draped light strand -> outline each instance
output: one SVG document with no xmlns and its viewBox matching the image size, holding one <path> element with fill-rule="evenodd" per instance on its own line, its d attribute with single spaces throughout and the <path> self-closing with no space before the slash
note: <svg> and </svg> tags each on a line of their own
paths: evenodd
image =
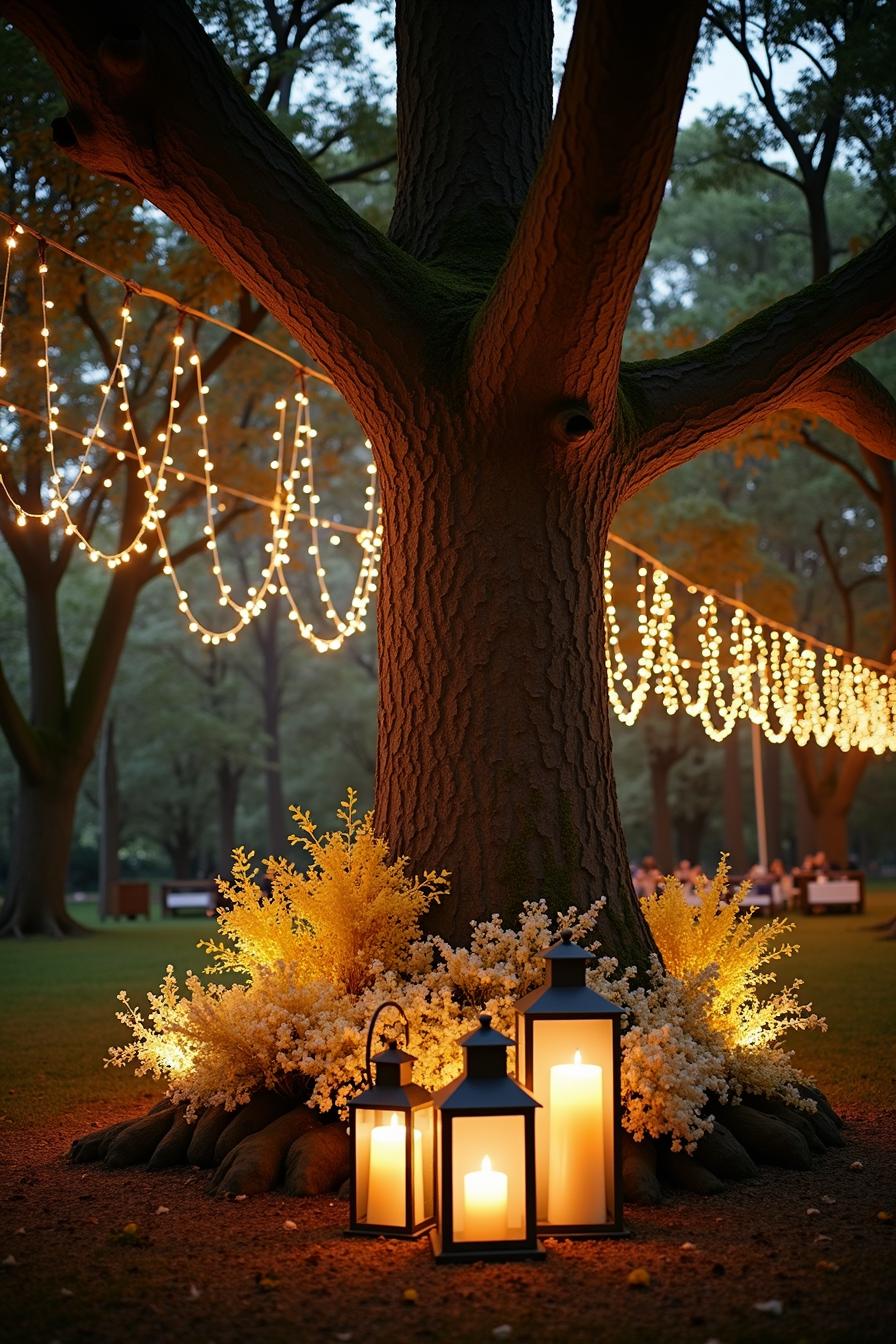
<svg viewBox="0 0 896 1344">
<path fill-rule="evenodd" d="M 290 437 L 286 430 L 288 399 L 280 396 L 275 404 L 274 454 L 270 466 L 275 473 L 273 498 L 266 505 L 271 529 L 261 576 L 241 601 L 233 596 L 233 586 L 225 581 L 215 516 L 226 508 L 216 498 L 221 488 L 214 478 L 215 464 L 208 432 L 210 387 L 204 382 L 200 352 L 195 348 L 188 358 L 196 379 L 199 476 L 177 468 L 173 454 L 174 438 L 181 433 L 181 380 L 186 372 L 184 361 L 183 310 L 178 314 L 164 426 L 157 432 L 158 462 L 154 464 L 140 439 L 130 401 L 124 352 L 135 287 L 127 282 L 112 370 L 100 382 L 100 402 L 90 430 L 79 436 L 60 424 L 59 387 L 51 367 L 51 317 L 54 305 L 47 292 L 46 242 L 38 238 L 38 277 L 40 296 L 42 353 L 36 364 L 43 374 L 45 414 L 23 413 L 45 427 L 50 470 L 45 507 L 27 509 L 15 487 L 11 489 L 0 469 L 0 488 L 13 509 L 17 525 L 61 523 L 90 561 L 115 569 L 148 550 L 147 533 L 153 533 L 164 573 L 171 581 L 188 630 L 206 643 L 232 642 L 266 607 L 270 595 L 283 595 L 299 636 L 323 654 L 340 648 L 347 638 L 366 627 L 364 619 L 375 587 L 382 541 L 372 462 L 364 495 L 364 525 L 357 528 L 320 516 L 315 482 L 312 441 L 314 437 L 304 365 L 288 360 L 301 388 L 293 394 L 296 420 Z M 164 494 L 172 476 L 179 482 L 200 480 L 204 498 L 205 523 L 203 533 L 219 604 L 237 618 L 219 628 L 205 623 L 198 615 L 179 576 L 165 522 Z M 92 503 L 98 489 L 109 490 L 114 485 L 112 461 L 136 460 L 146 506 L 129 543 L 109 552 L 94 542 L 79 518 L 86 502 L 76 492 L 87 490 L 87 503 Z M 303 612 L 283 573 L 290 560 L 290 544 L 299 544 L 294 528 L 304 519 L 312 532 L 307 551 L 313 561 L 318 597 L 333 634 L 319 631 Z M 349 609 L 339 614 L 328 589 L 326 566 L 320 556 L 322 531 L 338 546 L 341 534 L 354 535 L 362 553 Z M 122 431 L 132 440 L 133 452 L 108 441 L 104 423 L 114 390 L 118 389 Z M 7 240 L 7 258 L 0 297 L 0 359 L 8 309 L 11 257 L 23 228 L 17 224 Z M 67 466 L 57 459 L 57 432 L 80 438 L 81 450 L 77 461 Z M 109 455 L 108 473 L 96 481 L 84 479 L 95 476 L 95 450 Z M 308 496 L 310 513 L 300 510 L 298 492 L 303 470 L 307 473 L 302 492 Z M 10 402 L 0 399 L 12 414 L 24 414 Z M 0 453 L 7 454 L 8 444 L 0 443 Z"/>
<path fill-rule="evenodd" d="M 622 635 L 614 592 L 610 550 L 604 558 L 605 653 L 611 708 L 622 723 L 633 725 L 653 693 L 671 716 L 681 711 L 698 720 L 707 736 L 717 743 L 727 738 L 741 719 L 756 723 L 770 742 L 779 743 L 791 736 L 802 746 L 813 740 L 821 747 L 832 743 L 845 752 L 854 749 L 881 754 L 896 749 L 896 679 L 890 671 L 832 646 L 821 645 L 789 629 L 776 628 L 735 605 L 725 633 L 716 594 L 704 592 L 696 617 L 698 657 L 682 657 L 676 640 L 676 617 L 668 572 L 656 564 L 639 564 L 636 590 L 638 656 L 632 668 L 622 650 Z M 687 585 L 692 596 L 698 589 Z"/>
<path fill-rule="evenodd" d="M 320 516 L 314 438 L 307 377 L 325 378 L 253 337 L 245 338 L 281 356 L 290 367 L 291 390 L 276 399 L 270 463 L 274 490 L 268 500 L 219 483 L 209 431 L 209 385 L 205 382 L 199 349 L 185 352 L 184 318 L 205 316 L 175 304 L 168 296 L 145 290 L 80 257 L 76 259 L 125 285 L 111 370 L 99 382 L 99 405 L 83 434 L 61 424 L 60 386 L 51 366 L 53 301 L 48 294 L 47 247 L 68 250 L 37 237 L 40 308 L 44 415 L 0 401 L 14 415 L 26 416 L 43 426 L 50 471 L 43 506 L 29 509 L 0 472 L 0 486 L 20 527 L 61 525 L 89 560 L 114 570 L 154 546 L 189 631 L 208 644 L 230 643 L 279 596 L 298 635 L 320 653 L 333 652 L 366 626 L 367 611 L 378 586 L 383 538 L 382 510 L 376 500 L 376 467 L 367 464 L 363 526 L 355 527 Z M 742 719 L 758 725 L 769 741 L 794 740 L 881 753 L 896 749 L 896 678 L 893 669 L 813 639 L 673 572 L 634 545 L 611 535 L 610 542 L 638 555 L 635 625 L 636 657 L 626 657 L 608 550 L 604 562 L 605 655 L 611 707 L 622 723 L 633 725 L 653 695 L 670 715 L 682 712 L 697 720 L 710 739 L 722 742 Z M 143 293 L 178 309 L 165 415 L 155 437 L 157 456 L 141 442 L 129 392 L 126 345 L 132 305 Z M 260 573 L 239 597 L 227 578 L 219 540 L 219 514 L 227 512 L 222 493 L 265 509 L 270 530 Z M 131 539 L 116 550 L 102 550 L 84 524 L 85 508 L 114 486 L 114 464 L 135 460 L 144 503 Z M 195 543 L 173 552 L 166 492 L 171 480 L 199 485 L 206 523 Z M 218 627 L 202 620 L 178 571 L 177 554 L 205 551 L 223 622 Z M 341 613 L 331 595 L 326 546 L 339 547 L 343 536 L 353 536 L 362 552 L 351 601 Z M 182 385 L 188 364 L 195 386 L 198 473 L 175 460 L 174 445 L 181 433 Z M 287 577 L 300 550 L 308 558 L 324 623 L 319 629 L 303 611 Z M 12 257 L 25 228 L 12 220 L 0 296 L 0 381 L 7 377 L 8 323 Z M 671 584 L 678 583 L 688 598 L 686 612 L 695 621 L 694 656 L 684 656 Z M 133 449 L 125 449 L 118 434 L 108 435 L 105 423 L 117 390 L 121 430 Z M 79 440 L 78 459 L 63 463 L 56 453 L 59 433 Z M 96 466 L 96 453 L 106 454 L 106 468 Z M 205 318 L 232 331 L 221 319 Z M 0 462 L 9 449 L 0 442 Z"/>
</svg>

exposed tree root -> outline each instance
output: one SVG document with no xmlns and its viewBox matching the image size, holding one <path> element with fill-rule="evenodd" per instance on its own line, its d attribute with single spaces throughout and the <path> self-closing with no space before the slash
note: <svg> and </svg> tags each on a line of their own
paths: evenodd
<svg viewBox="0 0 896 1344">
<path fill-rule="evenodd" d="M 262 1193 L 281 1184 L 288 1154 L 303 1135 L 320 1131 L 320 1122 L 307 1107 L 298 1107 L 282 1115 L 263 1128 L 243 1139 L 232 1148 L 217 1168 L 210 1183 L 210 1190 L 217 1195 L 253 1194 Z"/>
<path fill-rule="evenodd" d="M 662 1191 L 657 1173 L 657 1142 L 649 1137 L 638 1144 L 625 1132 L 622 1143 L 622 1166 L 624 1195 L 627 1202 L 639 1205 L 655 1205 L 662 1201 Z"/>
<path fill-rule="evenodd" d="M 202 1168 L 213 1168 L 215 1164 L 215 1151 L 218 1139 L 234 1117 L 232 1112 L 228 1112 L 222 1104 L 208 1108 L 202 1113 L 194 1126 L 192 1136 L 187 1153 L 187 1161 L 190 1165 Z"/>
<path fill-rule="evenodd" d="M 57 939 L 69 937 L 83 937 L 90 936 L 92 931 L 79 923 L 65 912 L 57 915 L 45 911 L 35 917 L 17 912 L 15 900 L 8 898 L 0 915 L 0 938 L 47 937 Z"/>
<path fill-rule="evenodd" d="M 659 1177 L 662 1182 L 696 1193 L 711 1195 L 721 1193 L 725 1188 L 724 1182 L 696 1158 L 682 1151 L 673 1151 L 665 1145 L 661 1145 L 659 1149 L 657 1167 Z"/>
<path fill-rule="evenodd" d="M 230 1152 L 243 1140 L 263 1128 L 295 1106 L 295 1099 L 280 1093 L 264 1091 L 255 1094 L 248 1103 L 234 1114 L 229 1123 L 219 1135 L 214 1152 L 215 1166 L 220 1165 Z"/>
<path fill-rule="evenodd" d="M 287 1193 L 298 1195 L 318 1195 L 339 1189 L 350 1174 L 348 1134 L 341 1124 L 332 1124 L 304 1134 L 291 1147 L 286 1161 L 285 1188 Z"/>
<path fill-rule="evenodd" d="M 318 1195 L 343 1190 L 350 1169 L 347 1131 L 340 1123 L 324 1123 L 305 1105 L 282 1093 L 264 1091 L 233 1113 L 219 1106 L 209 1108 L 188 1124 L 183 1111 L 164 1099 L 140 1119 L 116 1124 L 73 1142 L 70 1157 L 78 1164 L 103 1160 L 109 1168 L 146 1164 L 149 1170 L 185 1165 L 213 1168 L 209 1193 L 228 1196 L 258 1194 L 279 1187 L 294 1195 Z M 647 1205 L 661 1202 L 663 1185 L 706 1194 L 721 1192 L 725 1182 L 755 1177 L 758 1162 L 806 1171 L 828 1147 L 843 1147 L 842 1122 L 820 1092 L 801 1089 L 819 1104 L 814 1115 L 796 1111 L 782 1103 L 752 1096 L 742 1105 L 714 1107 L 716 1122 L 713 1131 L 701 1139 L 693 1156 L 672 1152 L 669 1144 L 648 1139 L 637 1143 L 624 1134 L 622 1151 L 623 1187 L 626 1202 Z"/>
<path fill-rule="evenodd" d="M 758 1174 L 758 1168 L 747 1150 L 739 1140 L 735 1138 L 729 1129 L 717 1120 L 712 1131 L 701 1138 L 696 1148 L 696 1157 L 710 1172 L 723 1181 L 735 1181 L 748 1179 Z"/>
</svg>

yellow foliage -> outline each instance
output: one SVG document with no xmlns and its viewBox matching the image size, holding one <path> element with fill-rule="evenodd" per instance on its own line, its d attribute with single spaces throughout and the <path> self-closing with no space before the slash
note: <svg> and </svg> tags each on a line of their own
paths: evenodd
<svg viewBox="0 0 896 1344">
<path fill-rule="evenodd" d="M 319 836 L 309 813 L 298 807 L 290 809 L 301 833 L 290 837 L 291 843 L 301 845 L 312 859 L 308 871 L 300 872 L 287 860 L 272 858 L 265 865 L 271 894 L 262 892 L 251 865 L 254 855 L 239 849 L 234 852 L 233 881 L 218 883 L 231 908 L 218 911 L 218 927 L 226 942 L 199 944 L 212 954 L 214 971 L 240 971 L 252 980 L 279 963 L 289 966 L 298 983 L 326 982 L 340 992 L 357 994 L 373 980 L 377 964 L 402 972 L 411 946 L 420 936 L 420 918 L 447 886 L 448 874 L 428 872 L 420 879 L 407 875 L 407 858 L 391 860 L 386 842 L 372 833 L 372 814 L 356 817 L 357 793 L 351 789 L 337 814 L 345 829 Z"/>
<path fill-rule="evenodd" d="M 782 940 L 795 926 L 779 918 L 754 923 L 747 904 L 749 882 L 743 882 L 729 901 L 728 896 L 729 867 L 724 856 L 712 880 L 704 878 L 697 888 L 698 904 L 689 905 L 678 878 L 667 877 L 662 889 L 641 899 L 641 905 L 667 972 L 701 995 L 706 995 L 708 972 L 712 989 L 703 1011 L 709 1027 L 719 1033 L 728 1054 L 732 1080 L 743 1088 L 765 1093 L 779 1093 L 796 1103 L 796 1086 L 802 1078 L 790 1063 L 790 1053 L 779 1046 L 787 1031 L 826 1027 L 826 1023 L 796 998 L 802 980 L 773 991 L 776 975 L 769 965 L 798 951 L 797 946 Z"/>
</svg>

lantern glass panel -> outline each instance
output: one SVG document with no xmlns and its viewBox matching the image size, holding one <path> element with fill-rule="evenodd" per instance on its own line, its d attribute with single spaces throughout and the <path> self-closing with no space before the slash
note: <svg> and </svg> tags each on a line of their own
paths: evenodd
<svg viewBox="0 0 896 1344">
<path fill-rule="evenodd" d="M 452 1161 L 453 1236 L 456 1242 L 522 1240 L 526 1237 L 525 1138 L 524 1119 L 522 1115 L 455 1116 L 451 1123 Z"/>
<path fill-rule="evenodd" d="M 415 1190 L 414 1224 L 434 1218 L 434 1131 L 435 1119 L 432 1105 L 428 1105 L 413 1113 L 413 1123 L 415 1131 L 421 1135 L 422 1167 L 422 1201 L 418 1200 L 416 1181 Z M 415 1154 L 417 1141 L 415 1137 Z"/>
<path fill-rule="evenodd" d="M 615 1206 L 613 1022 L 606 1019 L 533 1019 L 532 1024 L 532 1090 L 543 1106 L 535 1116 L 537 1188 L 537 1215 L 540 1223 L 562 1225 L 601 1224 L 611 1220 Z"/>
<path fill-rule="evenodd" d="M 354 1111 L 357 1221 L 377 1226 L 403 1228 L 408 1225 L 407 1194 L 407 1124 L 410 1119 L 413 1127 L 413 1177 L 412 1188 L 413 1214 L 411 1226 L 432 1215 L 433 1198 L 432 1167 L 433 1114 L 430 1106 L 415 1113 L 359 1108 Z"/>
</svg>

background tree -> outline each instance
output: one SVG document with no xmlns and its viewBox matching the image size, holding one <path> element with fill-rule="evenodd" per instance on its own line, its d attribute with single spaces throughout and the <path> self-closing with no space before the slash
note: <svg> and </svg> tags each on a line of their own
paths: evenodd
<svg viewBox="0 0 896 1344">
<path fill-rule="evenodd" d="M 540 0 L 482 5 L 421 0 L 397 4 L 398 170 L 395 206 L 387 239 L 334 194 L 234 78 L 182 0 L 125 9 L 110 29 L 103 8 L 49 0 L 5 0 L 4 10 L 50 59 L 71 103 L 54 136 L 76 161 L 110 177 L 125 178 L 203 242 L 329 371 L 374 444 L 383 494 L 386 536 L 378 619 L 381 686 L 376 817 L 378 828 L 417 864 L 453 870 L 452 900 L 438 911 L 442 931 L 461 938 L 470 917 L 542 894 L 553 902 L 607 896 L 602 933 L 610 952 L 642 964 L 650 944 L 631 889 L 613 782 L 599 576 L 609 521 L 620 505 L 668 469 L 789 406 L 824 414 L 878 452 L 892 452 L 896 407 L 880 384 L 848 358 L 896 325 L 895 238 L 886 234 L 829 277 L 764 309 L 709 344 L 670 358 L 621 364 L 623 331 L 663 197 L 704 5 L 623 4 L 621 0 L 580 4 L 553 122 L 549 5 Z"/>
<path fill-rule="evenodd" d="M 741 55 L 753 91 L 739 108 L 716 108 L 709 118 L 710 138 L 686 160 L 699 181 L 711 184 L 757 179 L 790 193 L 804 211 L 806 241 L 805 268 L 817 280 L 896 218 L 896 26 L 885 0 L 857 0 L 834 6 L 823 0 L 799 0 L 770 5 L 761 0 L 734 0 L 707 5 L 706 47 L 710 53 L 720 39 Z M 879 514 L 887 563 L 885 578 L 889 588 L 890 619 L 875 653 L 884 663 L 892 660 L 896 646 L 896 470 L 876 451 L 873 439 L 859 434 L 860 447 L 843 447 L 808 422 L 797 431 L 804 445 L 859 483 L 869 504 Z M 848 851 L 847 818 L 869 760 L 866 755 L 790 745 L 790 751 L 815 825 L 810 848 L 825 848 L 844 862 Z M 845 167 L 855 174 L 864 189 L 863 210 L 851 218 L 838 211 L 831 198 Z"/>
<path fill-rule="evenodd" d="M 57 545 L 52 529 L 17 529 L 13 504 L 0 499 L 0 530 L 22 574 L 30 665 L 26 700 L 21 699 L 0 667 L 0 723 L 20 774 L 14 847 L 0 933 L 71 933 L 77 929 L 65 907 L 65 884 L 79 792 L 96 745 L 118 665 L 142 586 L 162 571 L 153 545 L 114 572 L 89 618 L 92 639 L 64 645 L 60 636 L 59 593 L 76 547 L 71 537 Z M 356 6 L 206 5 L 201 13 L 227 52 L 240 79 L 317 164 L 374 215 L 392 157 L 392 132 L 375 77 L 361 55 Z M 103 235 L 104 264 L 135 279 L 164 263 L 169 282 L 185 303 L 208 307 L 251 333 L 263 323 L 266 311 L 196 244 L 143 207 L 132 189 L 96 178 L 47 150 L 46 126 L 56 106 L 51 77 L 28 43 L 14 29 L 4 28 L 0 57 L 7 72 L 1 147 L 6 209 L 76 249 L 87 233 Z M 53 328 L 68 386 L 89 378 L 98 363 L 109 372 L 115 359 L 108 320 L 121 304 L 122 293 L 97 285 L 79 266 L 53 262 L 60 325 Z M 130 352 L 132 399 L 145 443 L 164 423 L 170 310 L 138 305 Z M 17 481 L 7 458 L 3 474 L 17 499 L 35 513 L 47 502 L 45 460 L 40 425 L 8 413 L 2 427 L 24 467 Z M 132 538 L 146 504 L 136 461 L 127 460 L 110 468 L 116 482 L 119 547 Z M 74 499 L 82 532 L 89 538 L 109 535 L 111 510 L 103 486 L 105 453 L 95 454 L 103 469 Z M 41 376 L 31 360 L 11 367 L 4 393 L 16 405 L 41 406 Z M 233 355 L 246 356 L 239 338 L 227 335 L 206 343 L 203 369 L 210 380 L 227 365 L 231 394 Z M 15 290 L 17 329 L 41 327 L 35 291 Z M 314 94 L 298 113 L 292 105 L 292 86 L 314 71 Z M 168 521 L 200 501 L 196 489 L 185 489 L 167 503 Z M 175 562 L 204 546 L 200 526 L 188 528 Z M 66 403 L 65 415 L 89 415 L 87 395 Z M 74 349 L 79 355 L 64 368 L 61 351 Z M 218 519 L 222 532 L 240 509 Z M 348 76 L 333 92 L 333 72 Z"/>
</svg>

